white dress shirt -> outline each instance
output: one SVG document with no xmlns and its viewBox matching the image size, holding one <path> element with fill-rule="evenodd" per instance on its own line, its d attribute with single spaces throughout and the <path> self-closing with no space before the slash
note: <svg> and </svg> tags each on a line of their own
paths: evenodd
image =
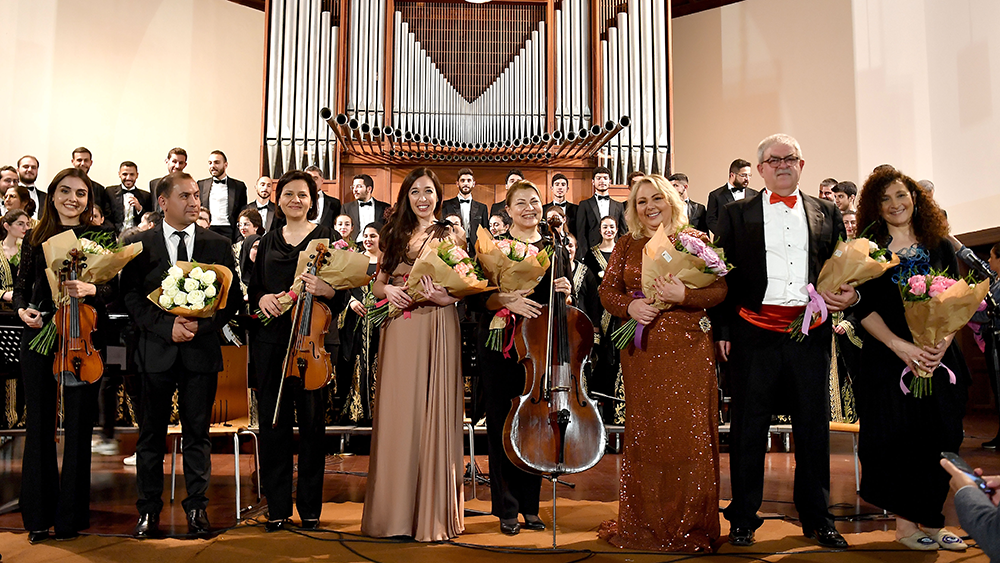
<svg viewBox="0 0 1000 563">
<path fill-rule="evenodd" d="M 24 184 L 19 182 L 19 185 L 28 189 L 29 197 L 35 202 L 35 207 L 34 218 L 41 218 L 42 210 L 38 194 L 41 190 L 34 185 L 28 186 Z"/>
<path fill-rule="evenodd" d="M 731 195 L 733 196 L 734 200 L 739 200 L 744 199 L 747 191 L 746 189 L 741 189 L 741 191 L 734 192 L 733 190 L 735 186 L 727 181 L 727 187 Z"/>
<path fill-rule="evenodd" d="M 164 220 L 162 223 L 165 243 L 171 265 L 175 265 L 177 261 L 177 249 L 179 237 L 173 234 L 179 231 L 171 226 Z M 182 231 L 187 234 L 185 240 L 188 256 L 188 261 L 193 261 L 195 230 L 196 224 L 192 223 Z"/>
<path fill-rule="evenodd" d="M 324 193 L 321 191 L 317 191 L 317 198 L 316 207 L 317 213 L 315 218 L 310 220 L 313 224 L 319 224 L 319 222 L 322 218 L 324 209 Z M 334 222 L 336 219 L 334 217 Z"/>
<path fill-rule="evenodd" d="M 209 196 L 209 208 L 211 215 L 211 226 L 230 226 L 228 204 L 229 200 L 227 178 L 222 178 L 218 180 L 224 183 L 218 183 L 213 177 L 212 186 Z"/>
<path fill-rule="evenodd" d="M 458 199 L 460 206 L 460 210 L 463 223 L 463 227 L 468 233 L 470 222 L 470 218 L 472 197 L 464 198 L 459 194 Z"/>
<path fill-rule="evenodd" d="M 595 193 L 595 198 L 598 198 L 597 202 L 600 214 L 600 219 L 610 215 L 610 199 L 603 199 L 603 196 Z"/>
<path fill-rule="evenodd" d="M 267 203 L 263 203 L 263 207 L 259 201 L 255 201 L 256 208 L 261 217 L 262 225 L 267 226 L 267 215 L 269 211 Z"/>
<path fill-rule="evenodd" d="M 794 207 L 790 208 L 783 202 L 770 203 L 771 192 L 765 188 L 762 195 L 764 234 L 766 257 L 767 285 L 762 303 L 768 305 L 795 306 L 805 305 L 808 299 L 805 287 L 808 283 L 809 234 L 806 215 L 801 193 L 796 189 L 794 193 L 796 200 Z"/>
</svg>

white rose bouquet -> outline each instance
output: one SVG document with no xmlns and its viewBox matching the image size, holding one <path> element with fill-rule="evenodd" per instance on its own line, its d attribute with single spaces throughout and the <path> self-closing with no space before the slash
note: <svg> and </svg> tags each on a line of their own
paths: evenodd
<svg viewBox="0 0 1000 563">
<path fill-rule="evenodd" d="M 188 262 L 179 262 L 167 271 L 159 287 L 147 296 L 163 310 L 179 316 L 199 318 L 207 318 L 226 305 L 228 290 L 232 282 L 232 273 L 227 267 L 216 265 L 206 265 Z"/>
</svg>

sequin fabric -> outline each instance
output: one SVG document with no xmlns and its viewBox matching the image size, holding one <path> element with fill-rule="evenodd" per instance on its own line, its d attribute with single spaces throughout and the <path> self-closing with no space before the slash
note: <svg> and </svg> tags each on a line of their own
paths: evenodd
<svg viewBox="0 0 1000 563">
<path fill-rule="evenodd" d="M 603 522 L 598 534 L 620 548 L 669 551 L 709 551 L 720 536 L 719 505 L 718 395 L 712 334 L 704 330 L 705 309 L 721 303 L 727 291 L 725 281 L 720 279 L 707 288 L 696 290 L 688 289 L 683 304 L 660 314 L 647 328 L 648 342 L 645 351 L 631 345 L 620 353 L 627 406 L 618 521 Z M 635 239 L 627 235 L 617 243 L 600 287 L 601 300 L 605 308 L 617 317 L 626 318 L 631 295 L 641 287 L 641 252 L 648 238 Z"/>
</svg>

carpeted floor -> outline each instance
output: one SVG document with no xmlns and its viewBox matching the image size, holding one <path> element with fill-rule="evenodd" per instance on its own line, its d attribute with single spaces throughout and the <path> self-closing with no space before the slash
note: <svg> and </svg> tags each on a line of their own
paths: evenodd
<svg viewBox="0 0 1000 563">
<path fill-rule="evenodd" d="M 893 542 L 893 530 L 845 535 L 852 548 L 844 552 L 827 550 L 804 538 L 796 524 L 779 520 L 769 520 L 756 532 L 757 542 L 752 548 L 735 548 L 724 542 L 729 525 L 722 519 L 722 538 L 717 554 L 701 555 L 623 552 L 596 538 L 596 530 L 602 521 L 615 517 L 618 504 L 567 500 L 559 500 L 558 550 L 551 550 L 552 532 L 523 532 L 513 537 L 500 535 L 496 518 L 489 516 L 466 517 L 466 532 L 454 542 L 431 544 L 367 538 L 360 535 L 362 505 L 358 503 L 325 504 L 321 522 L 323 530 L 301 533 L 288 531 L 265 535 L 260 525 L 241 525 L 207 540 L 174 538 L 139 542 L 129 537 L 85 536 L 70 542 L 46 542 L 30 547 L 25 533 L 0 533 L 0 552 L 5 562 L 40 563 L 121 562 L 126 563 L 252 563 L 278 561 L 461 563 L 508 561 L 529 561 L 541 563 L 569 563 L 586 559 L 593 561 L 626 561 L 639 563 L 670 562 L 706 557 L 710 560 L 752 560 L 794 562 L 918 562 L 989 561 L 975 546 L 964 553 L 940 552 L 920 553 L 908 550 Z M 472 500 L 465 505 L 467 509 L 489 511 L 489 502 Z M 540 517 L 551 523 L 551 504 L 542 507 Z"/>
</svg>

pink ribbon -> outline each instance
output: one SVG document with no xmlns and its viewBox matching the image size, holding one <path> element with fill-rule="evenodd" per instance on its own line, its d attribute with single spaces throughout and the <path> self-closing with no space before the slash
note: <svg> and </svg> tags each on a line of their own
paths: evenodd
<svg viewBox="0 0 1000 563">
<path fill-rule="evenodd" d="M 295 292 L 290 290 L 287 294 L 292 300 L 293 302 L 297 300 L 298 296 Z"/>
<path fill-rule="evenodd" d="M 516 322 L 516 317 L 508 308 L 501 308 L 495 315 L 495 316 L 508 319 L 505 325 L 504 332 L 509 334 L 509 336 L 505 334 L 506 343 L 504 344 L 502 349 L 504 358 L 510 358 L 510 351 L 513 347 L 514 343 L 514 326 Z"/>
<path fill-rule="evenodd" d="M 634 344 L 636 348 L 640 350 L 644 350 L 644 346 L 642 340 L 644 330 L 646 325 L 637 322 L 634 339 Z M 643 299 L 646 297 L 642 291 L 636 291 L 631 295 L 635 299 Z"/>
<path fill-rule="evenodd" d="M 827 306 L 825 302 L 815 289 L 814 285 L 811 283 L 806 287 L 809 299 L 805 309 L 801 329 L 802 334 L 808 335 L 814 314 L 819 313 L 821 318 L 821 323 L 826 321 L 828 314 Z"/>
<path fill-rule="evenodd" d="M 901 372 L 900 385 L 902 392 L 906 395 L 911 393 L 902 381 L 907 373 L 912 373 L 912 369 L 908 366 Z M 956 384 L 956 377 L 953 371 L 949 367 L 942 363 L 938 366 L 945 369 L 949 375 L 949 384 Z"/>
</svg>

